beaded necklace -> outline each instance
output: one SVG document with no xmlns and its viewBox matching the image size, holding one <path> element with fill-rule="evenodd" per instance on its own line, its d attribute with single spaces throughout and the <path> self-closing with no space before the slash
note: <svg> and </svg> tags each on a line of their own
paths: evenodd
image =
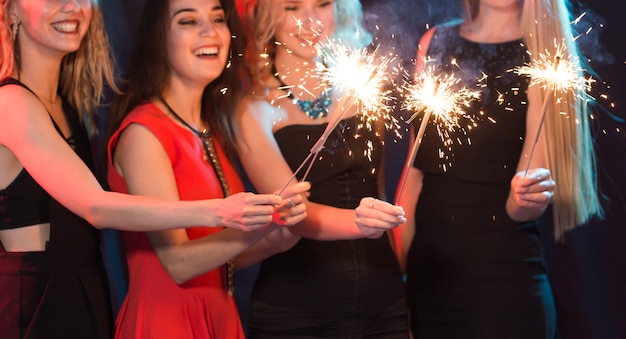
<svg viewBox="0 0 626 339">
<path fill-rule="evenodd" d="M 319 97 L 314 100 L 301 100 L 296 98 L 291 91 L 291 87 L 286 85 L 279 76 L 274 64 L 272 67 L 272 74 L 278 81 L 280 85 L 279 88 L 287 92 L 287 97 L 289 97 L 296 106 L 310 118 L 313 119 L 321 118 L 327 116 L 329 111 L 329 107 L 332 102 L 332 92 L 331 88 L 327 88 L 322 91 Z"/>
</svg>

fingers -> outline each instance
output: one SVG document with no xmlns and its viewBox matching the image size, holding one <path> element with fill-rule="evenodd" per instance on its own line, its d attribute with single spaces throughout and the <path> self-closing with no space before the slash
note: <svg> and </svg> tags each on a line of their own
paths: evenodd
<svg viewBox="0 0 626 339">
<path fill-rule="evenodd" d="M 373 198 L 364 198 L 365 202 L 362 199 L 362 204 L 365 203 L 371 210 L 381 212 L 388 215 L 398 217 L 404 217 L 404 209 L 400 206 L 393 205 L 385 201 L 380 200 Z M 368 205 L 367 200 L 370 200 L 369 204 Z"/>
<path fill-rule="evenodd" d="M 542 208 L 547 206 L 551 201 L 553 197 L 555 188 L 555 182 L 552 180 L 551 173 L 548 169 L 543 168 L 531 169 L 526 173 L 521 172 L 516 174 L 516 175 L 511 182 L 511 189 L 514 194 L 516 202 L 522 207 L 529 208 Z"/>
<path fill-rule="evenodd" d="M 217 212 L 221 218 L 223 227 L 231 228 L 246 231 L 256 230 L 267 226 L 272 220 L 272 214 L 275 210 L 275 206 L 280 204 L 282 200 L 279 195 L 268 194 L 236 193 L 224 199 L 224 200 Z"/>
<path fill-rule="evenodd" d="M 306 201 L 305 196 L 310 189 L 311 185 L 307 182 L 300 182 L 286 188 L 281 195 L 283 198 L 281 204 L 276 207 L 272 217 L 272 222 L 280 226 L 293 226 L 306 218 L 306 205 L 303 203 Z"/>
<path fill-rule="evenodd" d="M 281 196 L 283 199 L 288 198 L 295 195 L 303 194 L 309 191 L 311 187 L 310 183 L 308 182 L 299 182 L 297 183 L 289 186 L 282 192 Z"/>
<path fill-rule="evenodd" d="M 298 223 L 306 218 L 306 205 L 300 200 L 299 204 L 294 202 L 293 207 L 289 207 L 285 206 L 278 208 L 273 212 L 272 217 L 272 222 L 280 226 L 292 226 Z"/>
<path fill-rule="evenodd" d="M 393 229 L 406 221 L 402 207 L 393 205 L 387 202 L 369 197 L 362 199 L 360 205 L 355 209 L 356 217 L 356 223 L 364 237 L 371 238 L 378 238 L 387 230 Z"/>
<path fill-rule="evenodd" d="M 242 193 L 234 194 L 225 199 L 226 202 L 224 207 L 221 211 L 225 227 L 248 231 L 259 229 L 265 227 L 272 222 L 281 226 L 288 226 L 293 225 L 303 220 L 306 216 L 306 206 L 302 203 L 306 200 L 304 196 L 310 188 L 310 183 L 306 182 L 300 182 L 289 187 L 283 192 L 282 197 L 276 194 L 264 194 Z"/>
<path fill-rule="evenodd" d="M 244 193 L 240 193 L 246 195 L 246 202 L 251 205 L 273 205 L 275 206 L 281 204 L 282 199 L 279 195 L 275 194 L 262 194 Z"/>
</svg>

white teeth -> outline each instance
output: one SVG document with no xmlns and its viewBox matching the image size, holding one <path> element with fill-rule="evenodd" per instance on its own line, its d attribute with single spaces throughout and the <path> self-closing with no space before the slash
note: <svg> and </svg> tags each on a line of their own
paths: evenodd
<svg viewBox="0 0 626 339">
<path fill-rule="evenodd" d="M 218 48 L 216 47 L 202 47 L 195 50 L 194 49 L 194 54 L 197 56 L 214 56 L 218 54 Z"/>
<path fill-rule="evenodd" d="M 77 31 L 77 28 L 78 24 L 76 23 L 54 23 L 56 24 L 52 24 L 52 27 L 57 30 L 61 32 L 71 33 Z"/>
</svg>

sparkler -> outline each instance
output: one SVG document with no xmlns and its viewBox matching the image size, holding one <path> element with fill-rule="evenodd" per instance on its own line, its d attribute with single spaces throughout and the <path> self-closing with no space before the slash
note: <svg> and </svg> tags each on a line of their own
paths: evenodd
<svg viewBox="0 0 626 339">
<path fill-rule="evenodd" d="M 345 45 L 336 40 L 330 39 L 318 46 L 322 62 L 318 62 L 317 69 L 319 75 L 323 81 L 342 93 L 341 97 L 334 109 L 328 114 L 328 124 L 320 137 L 310 150 L 309 154 L 297 169 L 281 191 L 285 189 L 309 160 L 311 161 L 301 180 L 305 180 L 317 156 L 322 149 L 329 136 L 339 123 L 352 108 L 355 104 L 359 104 L 358 108 L 361 112 L 368 113 L 367 118 L 375 120 L 381 116 L 386 117 L 392 109 L 387 104 L 390 99 L 390 90 L 384 91 L 383 87 L 389 80 L 386 72 L 390 59 L 376 56 L 377 48 L 372 52 L 359 48 L 353 48 Z"/>
<path fill-rule="evenodd" d="M 562 44 L 557 46 L 554 57 L 547 51 L 531 62 L 532 64 L 519 67 L 514 70 L 516 74 L 529 76 L 531 80 L 529 86 L 539 85 L 546 91 L 541 110 L 540 122 L 536 132 L 524 177 L 526 176 L 530 167 L 531 160 L 535 150 L 545 118 L 550 98 L 557 93 L 564 93 L 570 91 L 576 94 L 590 90 L 593 79 L 581 76 L 583 69 L 578 67 L 565 56 L 566 48 Z"/>
<path fill-rule="evenodd" d="M 432 66 L 417 74 L 414 83 L 405 83 L 402 89 L 405 97 L 404 104 L 404 108 L 414 113 L 407 122 L 408 124 L 421 113 L 424 113 L 418 132 L 409 157 L 405 164 L 401 186 L 396 196 L 396 205 L 402 194 L 407 178 L 409 169 L 412 165 L 421 144 L 424 132 L 431 115 L 434 116 L 439 125 L 448 130 L 452 130 L 458 126 L 458 122 L 460 117 L 465 115 L 464 107 L 469 107 L 471 101 L 480 98 L 480 92 L 462 87 L 458 90 L 458 85 L 461 80 L 452 74 L 443 74 L 435 75 Z"/>
</svg>

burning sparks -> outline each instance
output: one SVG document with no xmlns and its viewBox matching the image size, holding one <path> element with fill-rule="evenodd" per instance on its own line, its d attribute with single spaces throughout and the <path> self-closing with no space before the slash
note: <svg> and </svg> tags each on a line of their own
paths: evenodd
<svg viewBox="0 0 626 339">
<path fill-rule="evenodd" d="M 377 49 L 370 53 L 366 49 L 349 47 L 335 40 L 330 39 L 319 45 L 322 62 L 318 63 L 318 71 L 323 80 L 342 92 L 344 97 L 353 97 L 360 106 L 359 108 L 364 112 L 372 114 L 382 114 L 391 112 L 391 108 L 387 103 L 391 101 L 390 90 L 383 89 L 389 81 L 387 70 L 391 59 L 376 56 Z"/>
<path fill-rule="evenodd" d="M 561 93 L 571 91 L 575 93 L 586 92 L 590 90 L 594 80 L 591 78 L 586 78 L 580 74 L 584 73 L 584 69 L 578 67 L 566 57 L 566 48 L 562 45 L 558 45 L 554 56 L 547 51 L 541 54 L 531 62 L 531 64 L 516 68 L 514 71 L 516 74 L 528 76 L 531 78 L 530 86 L 539 85 L 546 89 Z"/>
<path fill-rule="evenodd" d="M 396 196 L 396 203 L 399 201 L 405 186 L 409 169 L 412 165 L 421 144 L 425 129 L 431 115 L 435 115 L 435 121 L 446 130 L 451 130 L 458 126 L 459 117 L 466 115 L 463 107 L 469 107 L 470 103 L 480 97 L 480 92 L 463 87 L 459 88 L 460 79 L 451 74 L 443 74 L 435 75 L 433 68 L 429 67 L 416 75 L 415 81 L 404 85 L 402 89 L 405 97 L 404 106 L 408 111 L 414 112 L 408 122 L 412 121 L 420 112 L 424 114 L 410 154 L 405 164 L 404 175 L 401 181 L 401 186 Z M 447 134 L 438 128 L 440 136 L 445 140 Z"/>
<path fill-rule="evenodd" d="M 454 74 L 443 74 L 435 75 L 433 68 L 428 68 L 416 75 L 415 83 L 407 83 L 402 87 L 404 98 L 404 108 L 410 112 L 414 112 L 409 121 L 409 122 L 416 118 L 420 113 L 434 115 L 437 122 L 445 128 L 451 130 L 459 126 L 458 122 L 460 117 L 465 115 L 465 108 L 469 107 L 470 103 L 480 97 L 480 92 L 463 87 L 459 87 L 460 79 L 455 77 Z"/>
<path fill-rule="evenodd" d="M 528 162 L 524 176 L 526 176 L 531 165 L 531 160 L 538 142 L 541 130 L 544 123 L 547 110 L 551 97 L 557 102 L 561 102 L 563 98 L 556 95 L 570 92 L 581 99 L 586 99 L 587 93 L 591 88 L 592 83 L 595 82 L 591 77 L 587 78 L 583 76 L 585 70 L 578 66 L 578 60 L 570 60 L 568 56 L 567 50 L 564 44 L 556 45 L 555 55 L 551 55 L 549 51 L 546 51 L 533 60 L 530 65 L 523 66 L 515 69 L 516 74 L 530 76 L 530 86 L 539 85 L 545 90 L 544 99 L 542 105 L 540 122 L 536 132 L 533 145 L 530 153 L 528 157 Z"/>
<path fill-rule="evenodd" d="M 391 89 L 383 89 L 390 80 L 387 71 L 390 59 L 376 56 L 377 49 L 371 53 L 364 49 L 350 47 L 330 39 L 319 46 L 322 62 L 317 64 L 318 73 L 323 80 L 342 93 L 341 98 L 329 116 L 329 122 L 323 134 L 310 152 L 319 152 L 323 146 L 328 136 L 337 125 L 354 106 L 369 119 L 374 120 L 382 118 L 388 121 L 392 109 L 388 104 L 391 100 Z M 367 126 L 371 128 L 368 122 Z"/>
<path fill-rule="evenodd" d="M 302 168 L 307 161 L 312 160 L 301 180 L 305 180 L 313 163 L 322 149 L 330 134 L 347 114 L 354 112 L 352 108 L 356 105 L 357 110 L 362 113 L 366 122 L 363 127 L 372 128 L 370 121 L 384 119 L 386 125 L 395 120 L 390 117 L 392 108 L 389 104 L 392 100 L 391 89 L 384 89 L 390 81 L 387 70 L 389 66 L 390 59 L 376 56 L 377 49 L 370 53 L 366 49 L 350 47 L 336 40 L 330 39 L 318 45 L 321 62 L 317 63 L 317 71 L 322 81 L 341 93 L 341 98 L 328 116 L 328 123 L 323 133 L 311 149 L 309 155 L 304 160 L 284 187 L 283 191 Z"/>
</svg>

